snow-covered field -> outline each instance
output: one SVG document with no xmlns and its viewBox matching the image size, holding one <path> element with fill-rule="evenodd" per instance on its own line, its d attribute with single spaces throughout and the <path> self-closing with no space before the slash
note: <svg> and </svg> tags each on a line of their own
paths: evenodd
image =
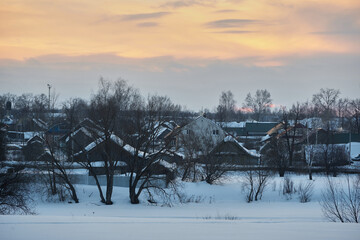
<svg viewBox="0 0 360 240">
<path fill-rule="evenodd" d="M 267 188 L 261 201 L 250 203 L 246 203 L 240 177 L 234 175 L 220 185 L 209 185 L 203 182 L 199 183 L 185 183 L 183 190 L 192 201 L 186 204 L 175 203 L 172 207 L 151 205 L 144 200 L 138 205 L 131 205 L 128 200 L 128 188 L 115 187 L 113 196 L 114 204 L 110 206 L 100 204 L 95 186 L 77 185 L 77 189 L 81 203 L 77 204 L 50 202 L 43 200 L 38 196 L 35 200 L 35 207 L 36 215 L 22 215 L 0 216 L 0 239 L 8 240 L 15 239 L 110 239 L 193 239 L 278 239 L 327 239 L 360 239 L 360 225 L 348 223 L 333 223 L 324 218 L 319 203 L 321 192 L 324 188 L 326 177 L 319 175 L 314 175 L 314 194 L 311 202 L 305 203 L 300 203 L 296 194 L 290 199 L 283 195 L 281 189 L 281 179 L 277 177 L 273 178 Z M 306 175 L 291 175 L 292 180 L 297 184 L 308 181 Z"/>
</svg>

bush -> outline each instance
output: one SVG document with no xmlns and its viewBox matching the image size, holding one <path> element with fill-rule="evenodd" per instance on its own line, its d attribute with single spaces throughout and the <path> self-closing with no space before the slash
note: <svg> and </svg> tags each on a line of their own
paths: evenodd
<svg viewBox="0 0 360 240">
<path fill-rule="evenodd" d="M 31 199 L 29 197 L 28 185 L 29 179 L 25 178 L 24 174 L 22 174 L 20 169 L 13 169 L 4 173 L 2 170 L 7 170 L 4 168 L 0 168 L 0 214 L 13 214 L 17 213 L 30 214 L 32 213 L 28 203 Z"/>
<path fill-rule="evenodd" d="M 306 184 L 300 183 L 297 190 L 298 192 L 300 202 L 303 203 L 310 202 L 313 193 L 314 185 L 313 187 L 313 182 L 307 182 Z"/>
<path fill-rule="evenodd" d="M 292 194 L 296 193 L 296 188 L 294 187 L 294 183 L 291 178 L 287 177 L 285 177 L 283 181 L 283 195 L 285 195 L 287 199 L 288 200 L 292 199 Z"/>
<path fill-rule="evenodd" d="M 245 178 L 243 184 L 243 188 L 246 192 L 246 200 L 249 204 L 249 202 L 261 200 L 264 191 L 266 187 L 271 176 L 269 171 L 261 170 L 256 170 L 254 171 L 250 170 L 246 172 Z"/>
<path fill-rule="evenodd" d="M 350 179 L 347 175 L 345 183 L 342 181 L 335 182 L 329 178 L 327 180 L 327 189 L 322 193 L 322 197 L 320 202 L 322 209 L 323 213 L 330 221 L 351 222 L 359 223 L 360 219 L 360 177 Z"/>
</svg>

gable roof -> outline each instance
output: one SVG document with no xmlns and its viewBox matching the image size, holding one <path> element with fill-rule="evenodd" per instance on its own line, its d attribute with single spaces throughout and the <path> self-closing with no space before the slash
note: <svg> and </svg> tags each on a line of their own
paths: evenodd
<svg viewBox="0 0 360 240">
<path fill-rule="evenodd" d="M 249 132 L 264 133 L 268 132 L 271 128 L 275 127 L 278 123 L 274 122 L 247 122 L 246 125 L 246 131 Z"/>
<path fill-rule="evenodd" d="M 229 135 L 225 137 L 224 140 L 215 147 L 212 152 L 214 153 L 215 152 L 225 144 L 232 144 L 238 149 L 242 152 L 250 157 L 255 158 L 259 158 L 260 156 L 260 154 L 254 152 L 249 150 L 243 146 L 243 144 L 237 141 L 233 136 Z"/>
<path fill-rule="evenodd" d="M 127 144 L 119 137 L 114 134 L 111 134 L 109 139 L 131 155 L 134 156 L 136 152 L 137 149 L 128 144 Z M 93 151 L 97 147 L 105 142 L 105 137 L 101 137 L 97 139 L 89 144 L 84 148 L 85 152 L 89 152 Z M 142 158 L 147 156 L 148 155 L 139 150 L 138 153 L 138 157 Z M 77 152 L 79 153 L 73 154 L 76 156 L 80 155 L 84 153 L 84 151 Z"/>
</svg>

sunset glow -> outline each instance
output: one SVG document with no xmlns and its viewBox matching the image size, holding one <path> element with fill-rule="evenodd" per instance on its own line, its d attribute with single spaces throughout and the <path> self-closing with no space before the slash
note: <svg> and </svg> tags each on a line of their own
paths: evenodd
<svg viewBox="0 0 360 240">
<path fill-rule="evenodd" d="M 353 16 L 356 20 L 351 27 L 359 27 L 359 16 L 354 14 L 360 10 L 360 2 L 355 0 L 340 1 L 172 1 L 120 1 L 110 0 L 101 5 L 96 1 L 30 1 L 3 1 L 0 5 L 0 30 L 1 34 L 0 45 L 0 57 L 20 60 L 50 54 L 71 55 L 84 55 L 104 53 L 113 53 L 119 56 L 134 58 L 144 58 L 162 56 L 172 56 L 176 58 L 212 58 L 223 59 L 258 56 L 268 59 L 275 57 L 295 54 L 306 55 L 322 52 L 340 53 L 359 52 L 359 45 L 350 39 L 337 35 L 347 30 L 331 22 L 342 16 Z"/>
<path fill-rule="evenodd" d="M 168 95 L 193 109 L 214 106 L 221 91 L 228 89 L 233 90 L 238 102 L 242 102 L 248 92 L 261 88 L 269 89 L 277 104 L 285 105 L 297 98 L 308 99 L 315 90 L 325 86 L 339 89 L 348 96 L 356 96 L 360 90 L 359 80 L 360 34 L 360 0 L 303 0 L 256 0 L 155 0 L 151 1 L 137 0 L 109 0 L 102 2 L 91 0 L 38 0 L 3 0 L 0 4 L 0 80 L 2 92 L 22 92 L 26 89 L 37 91 L 50 83 L 57 87 L 63 97 L 79 96 L 87 98 L 101 76 L 111 79 L 124 78 L 147 92 L 154 92 Z M 290 89 L 295 84 L 302 89 L 297 91 Z M 197 96 L 199 92 L 204 93 L 200 102 Z M 69 90 L 69 83 L 77 85 Z"/>
</svg>

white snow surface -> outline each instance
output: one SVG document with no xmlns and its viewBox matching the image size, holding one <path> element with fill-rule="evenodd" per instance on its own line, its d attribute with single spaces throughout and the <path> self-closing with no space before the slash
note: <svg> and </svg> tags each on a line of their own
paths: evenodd
<svg viewBox="0 0 360 240">
<path fill-rule="evenodd" d="M 257 150 L 253 151 L 255 150 L 249 150 L 243 146 L 243 144 L 239 142 L 233 137 L 230 135 L 229 135 L 224 138 L 224 142 L 233 142 L 237 144 L 239 146 L 246 152 L 250 155 L 254 157 L 260 158 L 258 157 L 262 156 L 255 151 Z"/>
<path fill-rule="evenodd" d="M 351 142 L 351 150 L 350 155 L 352 159 L 360 155 L 360 142 Z M 309 151 L 313 149 L 316 151 L 321 151 L 324 149 L 326 149 L 326 145 L 322 144 L 316 144 L 318 145 L 313 145 L 305 146 L 306 151 L 306 156 L 308 159 L 309 153 Z M 349 143 L 345 144 L 334 144 L 335 146 L 344 147 L 347 154 L 349 151 Z"/>
<path fill-rule="evenodd" d="M 245 128 L 246 124 L 246 122 L 219 122 L 218 124 L 223 127 L 226 128 Z"/>
<path fill-rule="evenodd" d="M 330 222 L 323 217 L 319 203 L 321 193 L 324 189 L 326 178 L 321 175 L 314 175 L 314 193 L 312 201 L 307 203 L 300 203 L 295 193 L 289 201 L 283 196 L 280 188 L 282 181 L 279 177 L 273 178 L 265 191 L 262 201 L 250 203 L 245 203 L 245 194 L 242 187 L 242 178 L 240 174 L 234 174 L 219 184 L 210 185 L 203 182 L 197 183 L 184 183 L 183 191 L 190 197 L 197 200 L 186 204 L 174 203 L 172 207 L 157 205 L 150 205 L 143 196 L 139 205 L 131 205 L 128 200 L 128 188 L 115 187 L 113 197 L 114 205 L 107 206 L 100 203 L 96 186 L 80 185 L 76 186 L 80 200 L 80 204 L 74 204 L 44 201 L 45 197 L 35 196 L 35 207 L 36 215 L 20 215 L 0 216 L 0 225 L 1 239 L 8 240 L 75 239 L 79 240 L 98 239 L 152 239 L 161 240 L 170 239 L 174 240 L 193 239 L 213 240 L 217 239 L 286 240 L 322 239 L 327 240 L 344 239 L 351 240 L 359 239 L 360 233 L 360 224 Z M 301 182 L 308 182 L 306 175 L 290 175 L 296 186 Z"/>
<path fill-rule="evenodd" d="M 121 138 L 113 134 L 111 134 L 110 138 L 113 142 L 117 144 L 121 147 L 126 151 L 132 155 L 133 155 L 136 153 L 136 149 L 130 145 L 125 143 Z M 85 147 L 85 151 L 90 151 L 97 146 L 102 143 L 105 139 L 104 137 L 101 137 L 97 139 L 89 144 Z M 144 157 L 148 156 L 141 151 L 138 151 L 138 156 L 140 157 Z M 78 155 L 82 153 L 82 151 L 79 152 L 74 155 Z"/>
</svg>

